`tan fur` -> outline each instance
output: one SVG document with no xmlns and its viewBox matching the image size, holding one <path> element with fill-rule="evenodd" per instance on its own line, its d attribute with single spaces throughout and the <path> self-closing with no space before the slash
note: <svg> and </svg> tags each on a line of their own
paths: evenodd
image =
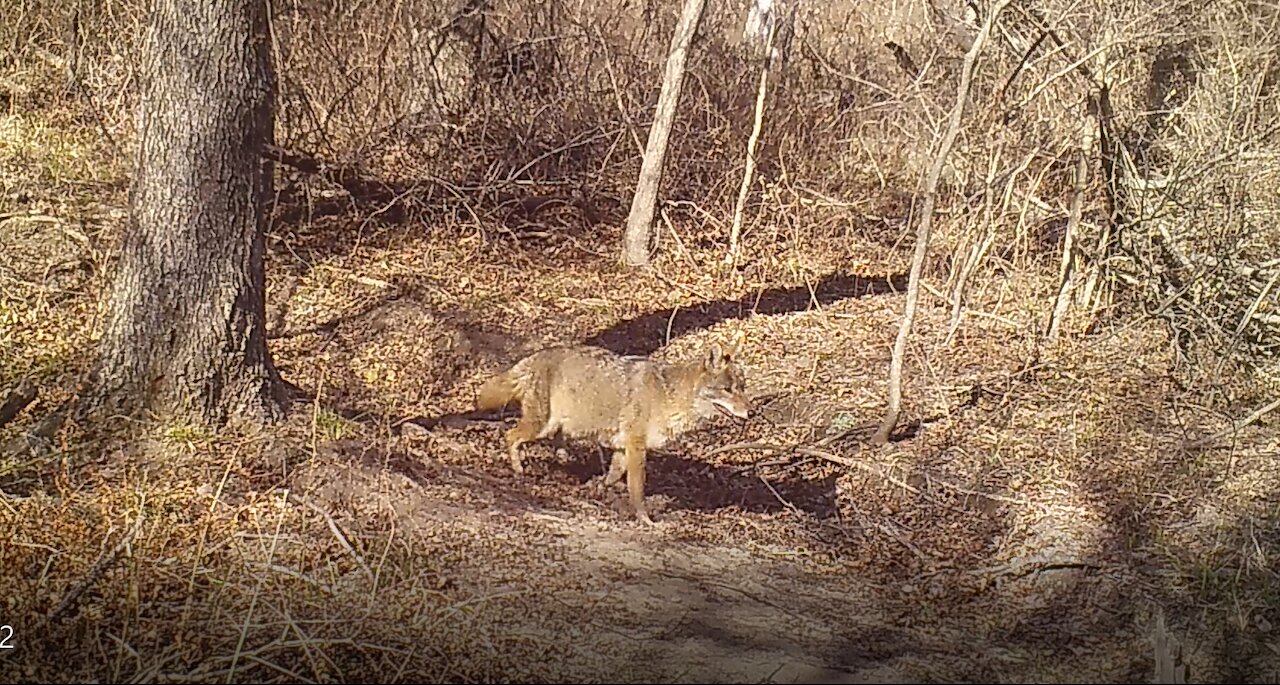
<svg viewBox="0 0 1280 685">
<path fill-rule="evenodd" d="M 697 358 L 681 363 L 667 363 L 643 357 L 624 357 L 600 348 L 585 346 L 558 346 L 535 352 L 484 383 L 476 396 L 476 407 L 483 411 L 499 409 L 517 401 L 521 407 L 521 420 L 505 434 L 512 471 L 523 474 L 519 449 L 524 443 L 550 437 L 558 431 L 567 437 L 591 440 L 614 451 L 610 467 L 600 484 L 603 489 L 619 484 L 625 471 L 632 506 L 639 520 L 652 525 L 644 504 L 646 451 L 663 447 L 669 439 L 697 427 L 700 422 L 722 412 L 746 419 L 750 402 L 745 396 L 743 373 L 735 358 L 737 351 L 714 344 Z"/>
<path fill-rule="evenodd" d="M 490 379 L 483 384 L 478 392 L 476 400 L 476 409 L 483 411 L 492 411 L 504 408 L 517 398 L 517 386 L 505 375 L 499 375 Z"/>
</svg>

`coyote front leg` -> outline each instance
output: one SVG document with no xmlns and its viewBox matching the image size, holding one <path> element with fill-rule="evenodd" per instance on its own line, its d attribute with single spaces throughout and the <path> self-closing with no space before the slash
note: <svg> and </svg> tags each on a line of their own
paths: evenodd
<svg viewBox="0 0 1280 685">
<path fill-rule="evenodd" d="M 651 526 L 656 525 L 647 512 L 644 501 L 646 456 L 645 436 L 628 437 L 625 449 L 625 457 L 628 489 L 630 494 L 630 501 L 636 516 L 641 522 Z"/>
<path fill-rule="evenodd" d="M 598 491 L 602 494 L 608 491 L 609 488 L 622 486 L 622 477 L 626 472 L 626 459 L 624 450 L 613 450 L 610 466 L 607 472 L 597 483 Z"/>
</svg>

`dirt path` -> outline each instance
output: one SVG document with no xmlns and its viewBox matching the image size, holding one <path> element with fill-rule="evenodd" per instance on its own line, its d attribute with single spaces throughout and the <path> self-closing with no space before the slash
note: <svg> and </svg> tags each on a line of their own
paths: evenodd
<svg viewBox="0 0 1280 685">
<path fill-rule="evenodd" d="M 818 525 L 802 515 L 765 520 L 759 515 L 667 513 L 656 529 L 646 529 L 569 487 L 561 498 L 538 504 L 520 493 L 534 487 L 508 479 L 471 480 L 466 501 L 445 502 L 449 489 L 459 490 L 459 472 L 392 476 L 374 466 L 349 464 L 330 468 L 307 484 L 328 507 L 391 506 L 399 530 L 412 531 L 416 553 L 449 559 L 439 567 L 461 593 L 488 604 L 478 629 L 499 650 L 528 649 L 532 678 L 566 678 L 573 682 L 822 682 L 907 682 L 998 679 L 1131 679 L 1144 677 L 1147 655 L 1133 624 L 1099 613 L 1085 597 L 1107 597 L 1115 579 L 1068 570 L 1063 577 L 1010 584 L 1011 588 L 956 594 L 965 572 L 914 576 L 891 585 L 858 568 L 856 554 L 837 560 L 811 553 L 798 543 L 804 528 Z M 739 535 L 690 533 L 689 516 L 704 516 L 708 528 L 741 527 Z M 790 539 L 777 533 L 787 527 L 798 533 Z M 342 491 L 346 506 L 330 495 Z"/>
<path fill-rule="evenodd" d="M 889 674 L 878 668 L 872 673 L 845 671 L 847 657 L 840 655 L 840 633 L 851 627 L 875 628 L 885 620 L 878 612 L 860 610 L 863 603 L 855 592 L 830 592 L 791 563 L 731 548 L 663 540 L 638 531 L 603 530 L 580 518 L 546 522 L 565 548 L 559 555 L 579 560 L 561 571 L 565 577 L 584 576 L 602 580 L 599 600 L 607 599 L 618 608 L 625 625 L 594 622 L 593 650 L 613 656 L 634 669 L 636 678 L 650 677 L 667 682 L 759 682 L 772 679 L 778 682 L 858 682 L 864 679 L 884 680 Z M 843 624 L 834 620 L 841 610 L 846 614 Z M 536 619 L 528 627 L 536 630 Z"/>
</svg>

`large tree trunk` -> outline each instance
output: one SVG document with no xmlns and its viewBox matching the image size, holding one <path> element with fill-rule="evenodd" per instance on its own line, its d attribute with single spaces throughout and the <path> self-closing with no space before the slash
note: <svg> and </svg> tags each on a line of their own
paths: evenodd
<svg viewBox="0 0 1280 685">
<path fill-rule="evenodd" d="M 124 236 L 99 361 L 100 399 L 113 399 L 125 410 L 148 409 L 163 415 L 191 417 L 218 426 L 237 419 L 259 420 L 279 417 L 285 407 L 280 378 L 266 347 L 264 252 L 265 207 L 272 184 L 272 167 L 259 153 L 273 137 L 275 85 L 267 32 L 267 8 L 264 0 L 153 0 L 143 63 L 138 159 L 131 195 L 131 217 Z"/>
<path fill-rule="evenodd" d="M 661 181 L 671 126 L 682 89 L 688 50 L 707 0 L 684 0 L 682 13 L 672 39 L 664 77 L 639 176 L 624 235 L 622 259 L 627 266 L 646 266 L 650 259 L 649 245 L 659 186 Z"/>
</svg>

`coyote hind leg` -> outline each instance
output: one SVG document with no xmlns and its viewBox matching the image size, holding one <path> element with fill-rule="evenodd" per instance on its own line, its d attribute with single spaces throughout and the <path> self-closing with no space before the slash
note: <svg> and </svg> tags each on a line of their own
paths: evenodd
<svg viewBox="0 0 1280 685">
<path fill-rule="evenodd" d="M 551 369 L 536 367 L 521 380 L 519 393 L 521 410 L 521 416 L 516 426 L 509 430 L 505 436 L 511 468 L 516 475 L 524 474 L 520 450 L 523 444 L 546 437 L 555 431 L 557 427 L 551 424 Z"/>
</svg>

